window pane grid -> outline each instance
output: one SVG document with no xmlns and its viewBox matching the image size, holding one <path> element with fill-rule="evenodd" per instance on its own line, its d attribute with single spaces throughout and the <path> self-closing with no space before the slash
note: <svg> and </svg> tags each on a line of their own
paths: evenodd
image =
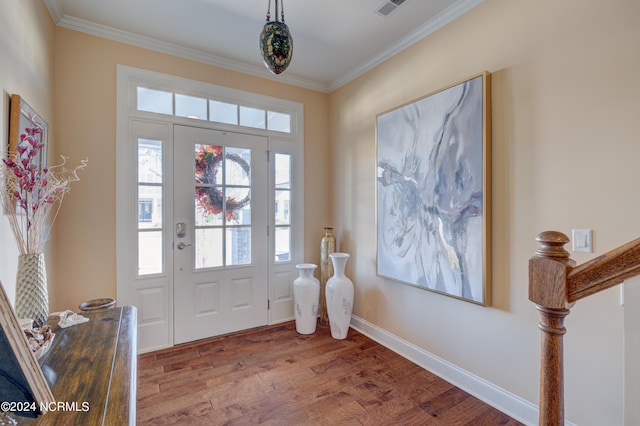
<svg viewBox="0 0 640 426">
<path fill-rule="evenodd" d="M 162 242 L 164 238 L 163 205 L 163 160 L 162 141 L 139 138 L 137 154 L 138 181 L 137 192 L 138 224 L 137 228 L 138 236 L 137 259 L 138 265 L 137 270 L 139 276 L 159 274 L 164 273 L 164 248 Z M 161 92 L 160 97 L 166 97 L 167 92 Z"/>
<path fill-rule="evenodd" d="M 210 113 L 209 114 L 209 120 L 212 121 L 227 124 L 238 125 L 239 120 L 238 105 L 214 100 L 209 100 Z"/>
<path fill-rule="evenodd" d="M 194 144 L 195 160 L 195 202 L 196 248 L 195 269 L 212 268 L 251 263 L 251 169 L 251 153 L 249 149 L 234 148 L 212 145 Z"/>
<path fill-rule="evenodd" d="M 138 86 L 137 89 L 137 110 L 168 115 L 173 115 L 174 111 L 174 106 L 173 93 L 171 92 Z"/>
<path fill-rule="evenodd" d="M 151 228 L 158 230 L 163 228 L 162 188 L 162 186 L 156 185 L 146 185 L 142 184 L 138 186 L 138 230 Z"/>
<path fill-rule="evenodd" d="M 267 111 L 267 129 L 286 133 L 291 133 L 291 118 L 290 114 L 272 111 Z"/>
<path fill-rule="evenodd" d="M 290 134 L 292 118 L 291 114 L 284 112 L 268 110 L 232 103 L 217 99 L 194 96 L 138 86 L 137 91 L 136 108 L 140 111 L 204 120 L 231 125 L 262 129 Z"/>
<path fill-rule="evenodd" d="M 208 116 L 208 104 L 207 99 L 199 97 L 175 93 L 175 115 L 177 116 L 195 119 L 206 120 Z"/>
<path fill-rule="evenodd" d="M 275 236 L 274 240 L 275 248 L 275 262 L 285 262 L 291 260 L 291 203 L 292 199 L 291 188 L 291 155 L 287 154 L 276 153 L 274 156 L 275 160 L 275 182 L 274 195 L 275 205 L 274 218 Z"/>
</svg>

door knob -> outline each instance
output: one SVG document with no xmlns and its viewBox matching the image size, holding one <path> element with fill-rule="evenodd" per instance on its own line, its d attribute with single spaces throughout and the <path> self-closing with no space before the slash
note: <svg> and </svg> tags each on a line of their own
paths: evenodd
<svg viewBox="0 0 640 426">
<path fill-rule="evenodd" d="M 184 242 L 180 242 L 179 244 L 178 242 L 177 248 L 180 250 L 182 250 L 186 248 L 187 247 L 192 246 L 192 244 L 185 244 Z"/>
</svg>

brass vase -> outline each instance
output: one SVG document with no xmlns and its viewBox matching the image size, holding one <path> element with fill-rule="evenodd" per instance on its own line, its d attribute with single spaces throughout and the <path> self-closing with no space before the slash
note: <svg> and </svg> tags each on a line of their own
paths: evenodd
<svg viewBox="0 0 640 426">
<path fill-rule="evenodd" d="M 336 251 L 336 240 L 333 234 L 332 235 L 333 228 L 325 227 L 325 234 L 321 241 L 320 260 L 320 270 L 321 274 L 320 287 L 319 314 L 320 320 L 320 324 L 327 325 L 329 324 L 325 292 L 327 281 L 333 276 L 334 272 L 333 265 L 329 255 Z"/>
<path fill-rule="evenodd" d="M 41 327 L 48 320 L 49 308 L 48 295 L 44 254 L 30 254 L 20 255 L 18 259 L 18 265 L 16 279 L 16 295 L 15 308 L 18 318 L 23 319 L 32 319 L 34 322 L 34 327 Z"/>
</svg>

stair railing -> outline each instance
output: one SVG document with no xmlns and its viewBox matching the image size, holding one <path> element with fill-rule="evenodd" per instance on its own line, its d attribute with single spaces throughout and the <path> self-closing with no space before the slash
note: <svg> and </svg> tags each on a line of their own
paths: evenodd
<svg viewBox="0 0 640 426">
<path fill-rule="evenodd" d="M 571 240 L 561 232 L 547 231 L 539 234 L 535 239 L 541 244 L 535 255 L 529 261 L 529 299 L 534 302 L 540 314 L 541 344 L 539 426 L 564 426 L 564 378 L 563 355 L 563 336 L 566 332 L 563 323 L 571 308 L 576 301 L 621 283 L 626 279 L 640 274 L 640 238 L 623 245 L 576 267 L 575 261 L 569 258 L 569 254 L 563 247 Z"/>
</svg>

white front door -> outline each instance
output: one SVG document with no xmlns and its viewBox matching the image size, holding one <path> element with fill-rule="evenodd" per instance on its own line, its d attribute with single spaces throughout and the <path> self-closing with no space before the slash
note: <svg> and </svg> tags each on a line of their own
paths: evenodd
<svg viewBox="0 0 640 426">
<path fill-rule="evenodd" d="M 175 125 L 174 130 L 174 224 L 173 228 L 174 278 L 174 342 L 177 344 L 263 325 L 268 323 L 268 242 L 267 137 Z"/>
</svg>

